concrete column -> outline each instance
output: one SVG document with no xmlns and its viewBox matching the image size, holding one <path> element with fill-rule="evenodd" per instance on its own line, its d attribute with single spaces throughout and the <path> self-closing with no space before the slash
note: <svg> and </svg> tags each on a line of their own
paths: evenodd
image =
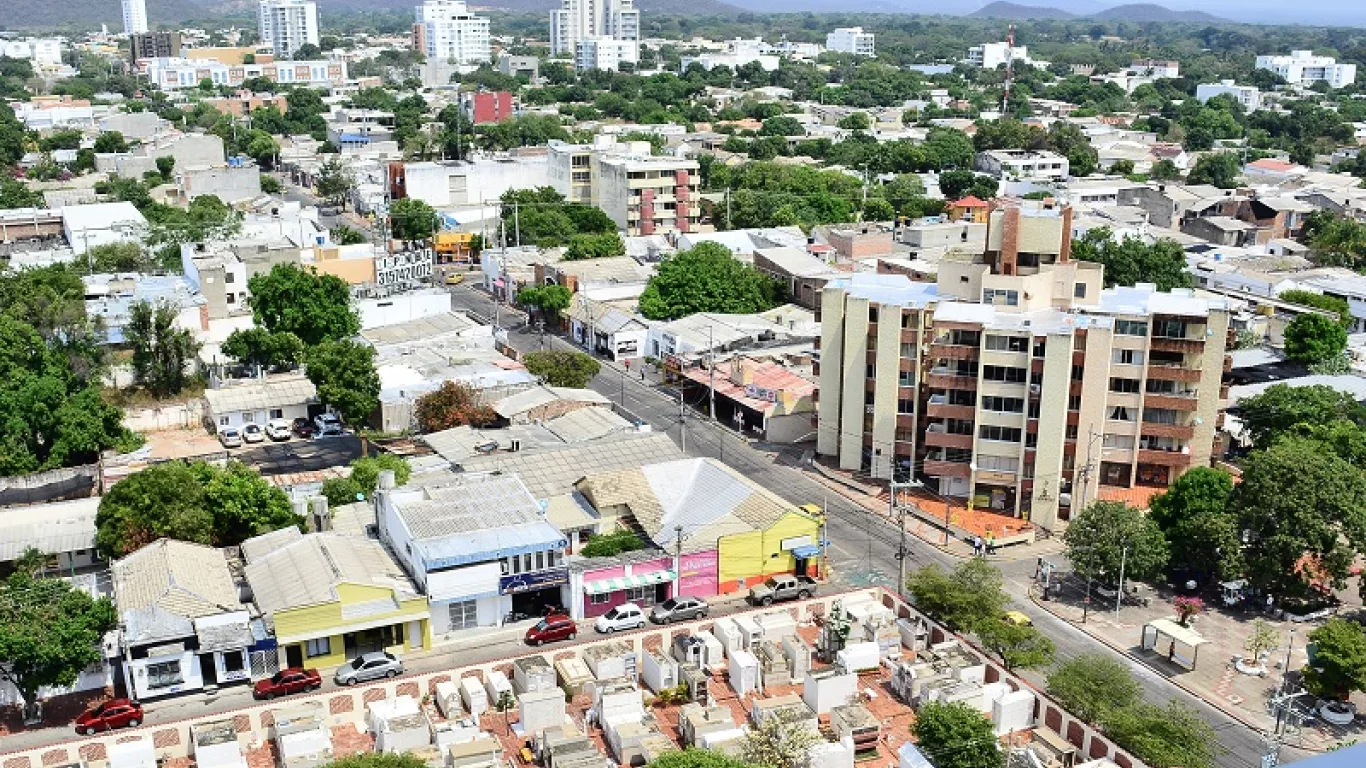
<svg viewBox="0 0 1366 768">
<path fill-rule="evenodd" d="M 845 321 L 844 292 L 837 288 L 825 288 L 821 296 L 821 342 L 820 355 L 821 369 L 819 383 L 817 445 L 817 453 L 823 456 L 837 455 L 839 451 L 840 418 L 842 402 L 843 371 L 845 367 L 843 326 Z"/>
</svg>

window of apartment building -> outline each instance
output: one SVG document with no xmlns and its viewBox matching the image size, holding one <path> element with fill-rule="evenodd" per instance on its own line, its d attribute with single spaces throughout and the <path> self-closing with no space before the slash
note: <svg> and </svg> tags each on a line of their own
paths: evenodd
<svg viewBox="0 0 1366 768">
<path fill-rule="evenodd" d="M 452 602 L 448 606 L 450 629 L 469 629 L 477 626 L 477 600 L 467 600 L 466 601 Z"/>
<path fill-rule="evenodd" d="M 1182 447 L 1178 440 L 1168 437 L 1144 436 L 1139 439 L 1139 447 L 1146 450 L 1155 450 L 1173 452 L 1180 451 Z"/>
<path fill-rule="evenodd" d="M 1019 294 L 1017 290 L 995 289 L 987 288 L 983 290 L 983 303 L 995 305 L 1018 306 L 1019 302 Z"/>
<path fill-rule="evenodd" d="M 898 414 L 910 414 L 914 413 L 914 407 L 915 401 L 912 399 L 902 398 L 898 400 Z"/>
<path fill-rule="evenodd" d="M 1046 342 L 1043 340 L 1039 340 L 1033 345 L 1032 356 L 1036 358 L 1040 358 L 1044 357 L 1046 350 Z"/>
<path fill-rule="evenodd" d="M 913 327 L 914 323 L 913 324 L 914 315 L 909 312 L 903 312 L 901 316 L 901 327 L 904 329 L 908 329 Z"/>
<path fill-rule="evenodd" d="M 310 639 L 306 642 L 305 651 L 307 657 L 311 658 L 330 655 L 331 651 L 330 646 L 330 637 Z"/>
<path fill-rule="evenodd" d="M 1025 446 L 1028 448 L 1036 448 L 1038 443 L 1038 437 L 1037 433 L 1025 433 Z"/>
<path fill-rule="evenodd" d="M 1149 361 L 1151 365 L 1174 367 L 1182 367 L 1185 363 L 1185 357 L 1183 353 L 1177 352 L 1158 351 L 1154 349 L 1149 356 Z"/>
<path fill-rule="evenodd" d="M 866 379 L 875 379 L 875 364 L 866 364 Z"/>
<path fill-rule="evenodd" d="M 942 460 L 951 462 L 962 463 L 968 463 L 972 461 L 972 451 L 967 449 L 945 449 L 942 453 Z"/>
<path fill-rule="evenodd" d="M 1134 446 L 1134 437 L 1131 435 L 1121 435 L 1104 433 L 1102 444 L 1104 448 L 1121 449 L 1132 449 Z"/>
<path fill-rule="evenodd" d="M 1085 283 L 1079 283 L 1074 283 L 1074 298 L 1083 299 L 1087 296 L 1087 287 Z"/>
<path fill-rule="evenodd" d="M 1014 383 L 1023 383 L 1027 381 L 1028 373 L 1026 369 L 1016 367 L 987 365 L 983 367 L 982 372 L 984 380 Z"/>
<path fill-rule="evenodd" d="M 1073 364 L 1070 377 L 1072 381 L 1081 381 L 1084 376 L 1084 367 L 1081 365 L 1077 365 Z"/>
<path fill-rule="evenodd" d="M 1079 432 L 1078 425 L 1067 425 L 1065 428 L 1065 439 L 1072 440 L 1076 440 Z"/>
<path fill-rule="evenodd" d="M 1000 472 L 1007 472 L 1014 473 L 1018 468 L 1018 459 L 1011 457 L 988 455 L 979 455 L 977 458 L 977 466 L 981 470 Z"/>
<path fill-rule="evenodd" d="M 1040 414 L 1040 404 L 1037 400 L 1028 404 L 1028 418 L 1033 419 L 1039 418 Z"/>
<path fill-rule="evenodd" d="M 1067 409 L 1070 411 L 1079 411 L 1081 403 L 1081 395 L 1070 395 L 1068 399 L 1068 404 Z"/>
<path fill-rule="evenodd" d="M 983 440 L 992 440 L 1016 443 L 1020 442 L 1022 435 L 1020 428 L 1015 428 L 992 425 L 980 425 L 978 433 L 979 438 Z"/>
<path fill-rule="evenodd" d="M 869 306 L 868 321 L 870 323 L 878 323 L 878 308 L 875 306 Z"/>
<path fill-rule="evenodd" d="M 1177 411 L 1169 409 L 1147 408 L 1143 412 L 1143 421 L 1148 423 L 1168 425 L 1174 425 L 1178 423 L 1179 415 Z"/>
<path fill-rule="evenodd" d="M 1155 379 L 1150 379 L 1145 382 L 1145 391 L 1151 394 L 1176 394 L 1178 391 L 1178 382 Z"/>
<path fill-rule="evenodd" d="M 968 435 L 972 434 L 973 422 L 969 420 L 949 419 L 945 423 L 945 428 L 948 433 L 953 434 Z"/>
<path fill-rule="evenodd" d="M 1187 322 L 1177 319 L 1163 319 L 1154 321 L 1153 328 L 1153 336 L 1167 338 L 1185 338 L 1187 333 Z"/>
<path fill-rule="evenodd" d="M 1116 377 L 1111 377 L 1110 382 L 1110 391 L 1118 393 L 1138 393 L 1140 390 L 1140 380 L 1136 379 Z"/>
<path fill-rule="evenodd" d="M 1023 398 L 1014 398 L 994 396 L 983 396 L 981 408 L 988 411 L 1018 413 L 1023 412 L 1024 402 Z"/>
<path fill-rule="evenodd" d="M 909 387 L 915 385 L 915 376 L 913 372 L 901 371 L 898 378 L 898 385 L 902 387 Z"/>
<path fill-rule="evenodd" d="M 907 342 L 900 345 L 900 357 L 905 358 L 914 359 L 916 356 L 916 344 Z"/>
<path fill-rule="evenodd" d="M 914 442 L 914 430 L 907 428 L 898 428 L 895 432 L 895 440 L 899 442 Z"/>
<path fill-rule="evenodd" d="M 163 688 L 183 683 L 183 677 L 179 660 L 150 664 L 145 667 L 148 688 L 152 689 Z"/>
<path fill-rule="evenodd" d="M 1029 338 L 999 335 L 987 335 L 985 345 L 986 349 L 992 351 L 1024 352 L 1028 350 L 1029 346 Z"/>
<path fill-rule="evenodd" d="M 1136 420 L 1136 409 L 1125 406 L 1115 406 L 1110 409 L 1108 416 L 1109 419 L 1119 421 L 1131 422 Z"/>
<path fill-rule="evenodd" d="M 233 284 L 235 276 L 232 272 L 224 272 L 224 284 Z"/>
<path fill-rule="evenodd" d="M 1117 349 L 1112 351 L 1112 362 L 1117 364 L 1136 365 L 1143 365 L 1145 358 L 1143 350 Z"/>
<path fill-rule="evenodd" d="M 947 403 L 951 405 L 961 405 L 976 406 L 975 392 L 964 390 L 951 390 L 947 392 Z"/>
<path fill-rule="evenodd" d="M 1074 470 L 1076 461 L 1075 455 L 1069 454 L 1065 454 L 1063 458 L 1063 470 L 1067 471 Z"/>
<path fill-rule="evenodd" d="M 1118 335 L 1141 336 L 1147 335 L 1147 323 L 1142 321 L 1137 321 L 1120 319 L 1115 321 L 1115 333 Z"/>
</svg>

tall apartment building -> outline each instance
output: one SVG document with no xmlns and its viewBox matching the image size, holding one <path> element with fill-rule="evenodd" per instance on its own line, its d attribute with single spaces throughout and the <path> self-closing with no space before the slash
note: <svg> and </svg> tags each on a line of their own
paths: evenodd
<svg viewBox="0 0 1366 768">
<path fill-rule="evenodd" d="M 145 0 L 122 0 L 122 10 L 123 24 L 125 33 L 131 35 L 145 33 L 149 30 Z"/>
<path fill-rule="evenodd" d="M 1144 74 L 1157 79 L 1175 79 L 1180 77 L 1180 65 L 1178 60 L 1163 60 L 1147 58 L 1134 60 L 1129 68 L 1136 73 Z"/>
<path fill-rule="evenodd" d="M 319 45 L 319 29 L 316 3 L 311 0 L 260 0 L 259 11 L 261 45 L 270 47 L 275 57 L 283 59 L 291 58 L 296 50 L 306 44 Z"/>
<path fill-rule="evenodd" d="M 548 147 L 548 173 L 552 186 L 569 200 L 599 207 L 629 236 L 698 231 L 701 219 L 699 166 L 696 160 L 650 156 L 648 144 L 642 142 L 625 144 L 605 142 L 595 145 L 572 145 L 553 140 Z"/>
<path fill-rule="evenodd" d="M 975 507 L 1024 518 L 1053 530 L 1106 487 L 1165 486 L 1190 467 L 1208 465 L 1215 452 L 1215 433 L 1227 395 L 1221 384 L 1229 326 L 1228 301 L 1183 290 L 1159 292 L 1151 285 L 1104 289 L 1100 265 L 1070 260 L 1071 208 L 1014 204 L 991 211 L 985 252 L 978 254 L 950 253 L 941 260 L 936 283 L 915 283 L 903 275 L 855 275 L 826 284 L 821 303 L 819 454 L 836 457 L 841 468 L 866 471 L 875 477 L 918 478 L 942 495 L 970 500 Z"/>
<path fill-rule="evenodd" d="M 24 59 L 32 61 L 36 65 L 61 65 L 62 41 L 56 38 L 49 38 L 41 39 L 32 37 L 15 40 L 0 40 L 0 56 L 15 59 Z"/>
<path fill-rule="evenodd" d="M 552 54 L 569 54 L 578 57 L 578 45 L 581 41 L 605 38 L 627 44 L 617 48 L 619 59 L 635 63 L 639 57 L 638 48 L 640 36 L 640 11 L 634 7 L 634 0 L 561 0 L 561 8 L 550 11 L 550 46 Z"/>
<path fill-rule="evenodd" d="M 160 58 L 147 60 L 147 73 L 149 80 L 162 90 L 176 90 L 197 87 L 201 81 L 207 79 L 216 85 L 239 86 L 247 79 L 262 77 L 281 85 L 340 86 L 347 80 L 347 62 L 340 60 L 299 61 L 270 62 L 259 64 L 226 65 L 215 61 L 194 61 L 181 58 Z"/>
<path fill-rule="evenodd" d="M 1256 68 L 1270 70 L 1291 84 L 1311 84 L 1317 81 L 1323 81 L 1335 88 L 1351 85 L 1355 81 L 1356 64 L 1338 64 L 1334 58 L 1325 56 L 1315 56 L 1311 50 L 1294 50 L 1289 56 L 1269 55 L 1259 55 L 1255 62 Z"/>
<path fill-rule="evenodd" d="M 618 40 L 614 38 L 604 36 L 577 40 L 574 47 L 574 67 L 576 71 L 599 69 L 613 71 L 618 70 L 623 61 L 634 63 L 638 60 L 638 44 L 633 41 Z"/>
<path fill-rule="evenodd" d="M 1222 95 L 1230 95 L 1248 111 L 1254 111 L 1260 108 L 1262 97 L 1259 89 L 1254 86 L 1238 86 L 1234 80 L 1224 80 L 1219 83 L 1203 84 L 1197 85 L 1196 96 L 1197 100 L 1203 103 L 1214 97 Z"/>
<path fill-rule="evenodd" d="M 181 56 L 182 46 L 180 32 L 148 32 L 130 35 L 130 59 L 134 64 L 141 59 L 160 58 L 174 58 Z"/>
<path fill-rule="evenodd" d="M 1030 57 L 1026 46 L 1018 45 L 1012 46 L 1004 41 L 999 43 L 987 43 L 969 48 L 966 62 L 970 65 L 988 69 L 995 69 L 1011 61 L 1018 63 L 1039 67 Z"/>
<path fill-rule="evenodd" d="M 864 31 L 862 27 L 852 27 L 850 28 L 838 28 L 827 34 L 826 48 L 830 51 L 870 57 L 875 56 L 874 33 Z"/>
<path fill-rule="evenodd" d="M 413 27 L 413 41 L 415 49 L 422 52 L 427 58 L 450 62 L 460 65 L 476 65 L 489 63 L 491 57 L 490 34 L 490 23 L 487 18 L 476 16 L 469 11 L 465 0 L 427 0 L 416 8 L 416 21 Z"/>
</svg>

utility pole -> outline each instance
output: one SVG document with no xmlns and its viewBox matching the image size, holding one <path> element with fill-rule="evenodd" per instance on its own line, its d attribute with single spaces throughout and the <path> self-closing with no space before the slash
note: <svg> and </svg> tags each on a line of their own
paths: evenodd
<svg viewBox="0 0 1366 768">
<path fill-rule="evenodd" d="M 906 563 L 908 552 L 906 544 L 906 530 L 905 525 L 906 509 L 905 505 L 900 503 L 898 492 L 902 489 L 911 487 L 911 483 L 898 483 L 894 478 L 890 484 L 889 512 L 895 512 L 899 534 L 898 548 L 895 557 L 898 564 L 898 595 L 905 598 L 907 576 L 906 575 Z"/>
<path fill-rule="evenodd" d="M 1089 612 L 1089 607 L 1091 600 L 1091 592 L 1092 578 L 1088 574 L 1087 581 L 1086 594 L 1084 599 L 1083 612 L 1083 618 L 1082 623 L 1086 624 Z"/>
<path fill-rule="evenodd" d="M 1093 454 L 1095 441 L 1100 435 L 1095 432 L 1093 427 L 1088 430 L 1088 441 L 1087 458 L 1086 463 L 1078 473 L 1082 477 L 1082 482 L 1078 490 L 1080 502 L 1072 508 L 1074 516 L 1085 508 L 1085 498 L 1086 492 L 1093 466 Z"/>
<path fill-rule="evenodd" d="M 685 455 L 687 454 L 686 441 L 686 414 L 684 400 L 681 390 L 679 396 L 679 403 L 680 415 L 679 420 L 680 432 L 681 448 Z"/>
<path fill-rule="evenodd" d="M 516 244 L 519 248 L 521 247 L 520 236 L 519 203 L 514 202 L 514 220 Z"/>
<path fill-rule="evenodd" d="M 1124 576 L 1127 558 L 1127 552 L 1130 545 L 1126 542 L 1122 549 L 1122 553 L 1121 564 L 1119 573 L 1118 592 L 1116 599 L 1115 614 L 1116 620 L 1118 620 L 1124 594 Z"/>
<path fill-rule="evenodd" d="M 716 417 L 715 413 L 714 364 L 714 355 L 713 326 L 709 325 L 708 328 L 709 389 L 709 418 L 714 422 Z"/>
<path fill-rule="evenodd" d="M 678 597 L 681 593 L 681 558 L 683 525 L 675 525 L 675 584 L 673 597 Z"/>
<path fill-rule="evenodd" d="M 731 191 L 728 186 L 725 191 L 726 217 L 726 225 L 728 229 L 733 228 L 731 213 Z"/>
</svg>

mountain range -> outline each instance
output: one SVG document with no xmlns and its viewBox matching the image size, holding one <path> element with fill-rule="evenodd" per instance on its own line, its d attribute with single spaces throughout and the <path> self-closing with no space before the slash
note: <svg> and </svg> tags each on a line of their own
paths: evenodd
<svg viewBox="0 0 1366 768">
<path fill-rule="evenodd" d="M 1177 11 L 1157 4 L 1139 3 L 1103 8 L 1096 3 L 1076 2 L 1067 4 L 1075 9 L 1080 8 L 1083 12 L 1051 6 L 1032 6 L 997 0 L 969 14 L 970 17 L 1010 19 L 1014 20 L 1035 19 L 1061 19 L 1086 18 L 1104 21 L 1122 21 L 1143 23 L 1154 22 L 1217 23 L 1229 21 L 1202 11 Z"/>
</svg>

